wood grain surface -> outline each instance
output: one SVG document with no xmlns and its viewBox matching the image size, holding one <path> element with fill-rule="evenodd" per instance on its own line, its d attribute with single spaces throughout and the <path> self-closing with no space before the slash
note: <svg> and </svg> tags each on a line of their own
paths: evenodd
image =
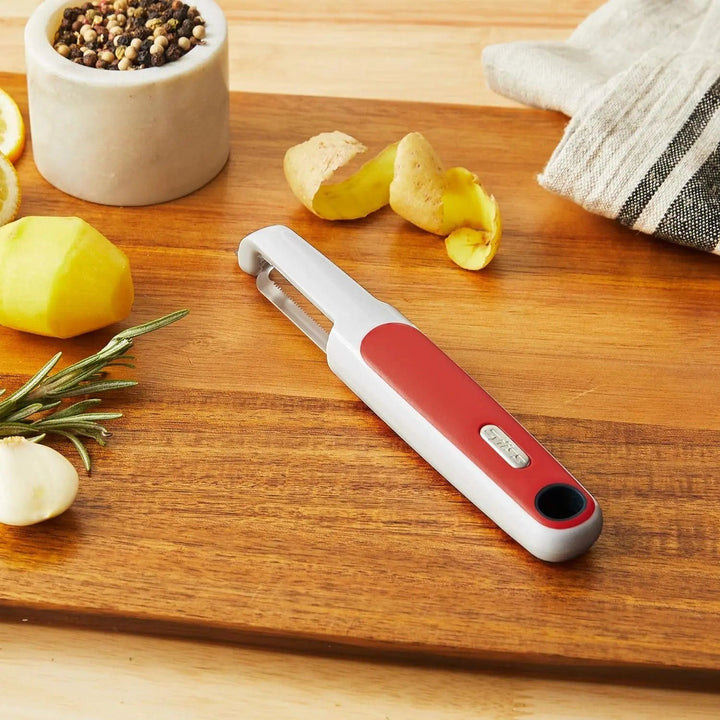
<svg viewBox="0 0 720 720">
<path fill-rule="evenodd" d="M 504 674 L 495 662 L 471 672 L 382 661 L 350 662 L 338 659 L 336 646 L 328 658 L 262 650 L 250 647 L 156 638 L 116 631 L 117 626 L 97 631 L 59 628 L 57 615 L 44 623 L 0 607 L 0 715 L 17 720 L 142 717 L 199 719 L 244 717 L 249 719 L 282 718 L 466 718 L 489 717 L 507 720 L 518 718 L 716 718 L 720 709 L 716 671 L 702 683 L 711 693 L 690 692 L 687 674 L 651 672 L 646 678 L 654 687 L 641 687 L 636 673 L 617 676 L 610 685 L 595 666 L 588 682 L 568 682 L 569 669 L 538 666 L 528 675 L 515 664 Z M 494 2 L 487 0 L 448 0 L 424 2 L 360 0 L 351 2 L 220 0 L 229 22 L 231 89 L 241 91 L 513 106 L 512 102 L 489 91 L 483 79 L 479 53 L 486 44 L 502 41 L 564 39 L 581 19 L 601 4 L 601 0 Z M 0 71 L 24 72 L 22 33 L 25 20 L 41 0 L 0 0 Z M 633 312 L 652 312 L 660 295 L 682 297 L 695 274 L 686 263 L 712 263 L 715 258 L 691 259 L 683 252 L 670 258 L 655 250 L 641 262 L 638 283 L 654 263 L 662 264 L 661 275 L 677 277 L 672 292 L 655 292 L 650 281 Z M 628 279 L 635 272 L 623 251 L 608 270 Z M 713 598 L 717 587 L 701 584 L 683 589 L 687 597 Z M 639 392 L 629 394 L 624 409 L 643 407 L 642 396 L 653 382 L 650 377 Z M 691 332 L 695 314 L 708 314 L 715 298 L 707 291 L 708 304 L 688 314 L 687 324 Z M 676 533 L 672 553 L 680 555 L 690 533 Z M 608 334 L 610 344 L 619 337 L 607 320 L 599 330 Z M 694 372 L 691 358 L 678 363 L 682 373 Z M 626 476 L 614 479 L 612 489 L 622 494 Z M 568 225 L 562 235 L 567 243 L 577 228 Z M 598 263 L 602 255 L 591 246 L 591 258 Z M 627 593 L 625 605 L 633 606 L 632 587 Z M 158 335 L 142 345 L 146 347 L 163 339 Z M 652 532 L 656 548 L 664 535 Z M 697 450 L 707 456 L 714 452 L 711 446 Z M 666 606 L 664 595 L 658 592 L 657 605 Z M 600 221 L 596 231 L 601 238 L 606 225 Z M 635 583 L 631 561 L 626 576 Z M 684 560 L 676 556 L 672 567 L 679 568 Z M 64 563 L 62 553 L 54 554 L 56 564 Z M 547 202 L 547 196 L 539 193 L 534 201 Z M 580 283 L 583 267 L 573 268 Z M 690 399 L 704 397 L 690 388 Z M 649 587 L 640 594 L 646 599 L 653 593 Z M 623 325 L 619 310 L 611 318 Z M 437 655 L 432 665 L 447 665 Z M 516 409 L 527 410 L 526 397 Z M 652 387 L 651 399 L 663 391 Z M 687 560 L 693 566 L 691 542 Z M 145 389 L 146 365 L 140 378 Z M 118 451 L 115 445 L 102 458 Z M 530 398 L 541 389 L 535 384 Z"/>
<path fill-rule="evenodd" d="M 481 53 L 486 44 L 519 40 L 564 40 L 575 26 L 602 0 L 568 0 L 560 4 L 552 0 L 425 0 L 421 3 L 411 0 L 319 0 L 311 4 L 306 0 L 218 0 L 228 19 L 229 37 L 230 87 L 235 91 L 512 106 L 516 104 L 490 91 L 482 78 Z M 24 73 L 23 27 L 28 17 L 42 0 L 0 0 L 0 70 Z"/>
<path fill-rule="evenodd" d="M 51 188 L 35 171 L 30 147 L 18 165 L 24 191 L 22 214 L 80 214 L 128 252 L 134 271 L 137 299 L 128 325 L 186 306 L 188 318 L 137 342 L 137 388 L 105 403 L 125 411 L 107 450 L 93 449 L 95 468 L 69 513 L 35 528 L 0 530 L 2 613 L 10 617 L 319 650 L 330 645 L 391 656 L 451 657 L 525 665 L 585 667 L 626 677 L 639 668 L 717 672 L 720 659 L 720 577 L 717 530 L 720 494 L 715 480 L 720 423 L 716 408 L 718 258 L 634 234 L 542 191 L 533 180 L 562 132 L 563 118 L 542 112 L 419 104 L 233 94 L 232 103 L 233 156 L 222 174 L 204 189 L 182 200 L 149 208 L 109 208 L 77 201 Z M 545 565 L 527 555 L 443 481 L 332 376 L 321 353 L 271 307 L 236 266 L 234 252 L 243 234 L 267 223 L 288 223 L 375 294 L 397 306 L 526 424 L 594 493 L 605 510 L 606 528 L 590 554 L 562 566 Z M 503 208 L 506 231 L 500 254 L 482 274 L 462 271 L 446 259 L 442 241 L 407 225 L 388 210 L 358 223 L 328 224 L 300 209 L 282 179 L 283 150 L 319 130 L 336 128 L 352 133 L 376 150 L 410 130 L 424 131 L 448 165 L 463 164 L 478 172 Z M 14 387 L 60 347 L 68 362 L 98 348 L 116 328 L 61 343 L 0 328 L 0 372 L 4 384 Z M 23 77 L 0 75 L 0 83 L 24 103 Z"/>
</svg>

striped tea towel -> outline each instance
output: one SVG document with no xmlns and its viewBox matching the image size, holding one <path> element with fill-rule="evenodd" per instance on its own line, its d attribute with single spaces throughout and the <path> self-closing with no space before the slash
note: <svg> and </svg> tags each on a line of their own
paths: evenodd
<svg viewBox="0 0 720 720">
<path fill-rule="evenodd" d="M 565 43 L 511 43 L 486 47 L 482 59 L 488 84 L 498 92 L 528 104 L 561 111 L 571 116 L 562 139 L 539 178 L 541 186 L 571 199 L 588 210 L 612 218 L 632 228 L 680 244 L 720 254 L 720 0 L 610 0 L 587 18 Z"/>
</svg>

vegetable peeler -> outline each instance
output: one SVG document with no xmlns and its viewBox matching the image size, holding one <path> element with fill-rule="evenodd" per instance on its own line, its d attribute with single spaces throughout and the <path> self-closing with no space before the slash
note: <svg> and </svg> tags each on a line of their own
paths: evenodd
<svg viewBox="0 0 720 720">
<path fill-rule="evenodd" d="M 537 558 L 551 563 L 567 560 L 585 552 L 600 535 L 603 514 L 596 500 L 528 431 L 397 309 L 373 296 L 291 229 L 277 224 L 252 232 L 239 243 L 238 262 L 243 271 L 255 276 L 258 290 L 326 353 L 329 367 L 352 391 L 452 485 L 506 533 Z M 273 278 L 279 275 L 332 323 L 329 332 L 287 294 Z"/>
</svg>

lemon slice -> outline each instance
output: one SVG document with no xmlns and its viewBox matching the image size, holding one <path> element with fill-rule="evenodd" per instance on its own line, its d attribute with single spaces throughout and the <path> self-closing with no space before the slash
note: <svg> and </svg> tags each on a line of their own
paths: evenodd
<svg viewBox="0 0 720 720">
<path fill-rule="evenodd" d="M 0 227 L 14 219 L 17 213 L 20 204 L 21 194 L 19 181 L 16 170 L 11 162 L 0 152 Z"/>
<path fill-rule="evenodd" d="M 20 111 L 17 105 L 10 95 L 0 88 L 0 151 L 13 164 L 20 156 L 25 146 L 25 125 Z"/>
</svg>

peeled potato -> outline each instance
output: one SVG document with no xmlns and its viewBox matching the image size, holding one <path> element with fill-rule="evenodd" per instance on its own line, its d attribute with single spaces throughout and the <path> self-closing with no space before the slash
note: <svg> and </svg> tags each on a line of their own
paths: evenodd
<svg viewBox="0 0 720 720">
<path fill-rule="evenodd" d="M 328 182 L 337 171 L 367 149 L 358 141 L 343 132 L 320 134 L 288 150 L 285 156 L 284 171 L 293 193 L 314 214 L 328 220 L 354 219 L 364 217 L 389 203 L 392 209 L 406 220 L 431 233 L 446 236 L 446 247 L 449 257 L 463 268 L 475 270 L 486 266 L 494 256 L 498 248 L 502 232 L 499 208 L 493 196 L 487 194 L 474 174 L 464 168 L 452 168 L 446 171 L 431 145 L 423 135 L 416 132 L 407 134 L 399 142 L 389 146 L 345 180 L 333 184 Z"/>
<path fill-rule="evenodd" d="M 129 262 L 125 254 L 84 220 L 76 217 L 29 216 L 0 227 L 0 324 L 18 330 L 60 338 L 68 338 L 106 326 L 125 318 L 131 311 L 134 294 Z"/>
</svg>

